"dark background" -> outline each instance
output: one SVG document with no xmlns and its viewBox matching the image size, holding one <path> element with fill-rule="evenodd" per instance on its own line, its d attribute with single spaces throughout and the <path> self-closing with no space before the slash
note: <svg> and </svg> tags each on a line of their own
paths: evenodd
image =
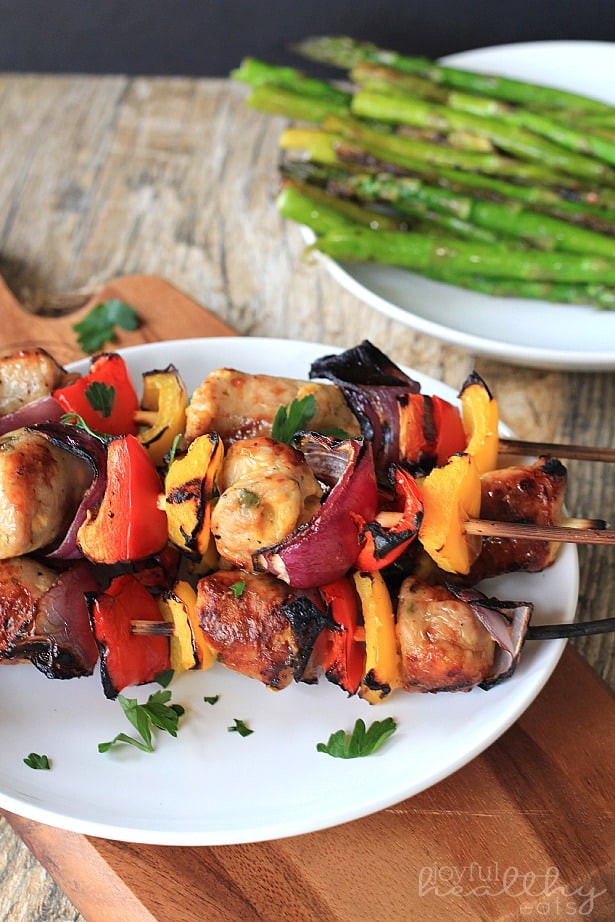
<svg viewBox="0 0 615 922">
<path fill-rule="evenodd" d="M 615 41 L 615 0 L 405 0 L 378 0 L 360 3 L 347 0 L 271 2 L 262 0 L 85 0 L 0 0 L 0 70 L 69 73 L 103 73 L 224 76 L 247 55 L 259 57 L 274 63 L 303 64 L 287 50 L 290 42 L 310 35 L 332 33 L 367 39 L 388 48 L 435 57 L 451 52 L 503 43 L 555 39 L 577 39 Z"/>
</svg>

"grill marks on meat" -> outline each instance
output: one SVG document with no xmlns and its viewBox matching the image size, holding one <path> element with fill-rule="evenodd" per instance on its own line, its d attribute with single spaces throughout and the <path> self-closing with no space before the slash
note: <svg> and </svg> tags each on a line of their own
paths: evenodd
<svg viewBox="0 0 615 922">
<path fill-rule="evenodd" d="M 0 562 L 0 659 L 14 657 L 16 648 L 20 638 L 28 632 L 32 625 L 41 599 L 54 583 L 57 575 L 52 571 L 27 558 L 19 558 Z"/>
<path fill-rule="evenodd" d="M 239 570 L 217 571 L 201 579 L 198 584 L 197 615 L 206 640 L 218 654 L 219 661 L 228 668 L 260 681 L 274 690 L 285 688 L 294 680 L 300 679 L 317 636 L 324 625 L 324 620 L 315 605 L 311 613 L 306 613 L 304 605 L 302 617 L 297 617 L 297 593 L 280 581 L 267 575 L 252 575 Z M 243 591 L 235 593 L 231 587 L 245 582 Z"/>
<path fill-rule="evenodd" d="M 89 564 L 81 561 L 60 574 L 27 557 L 0 562 L 0 661 L 30 661 L 49 678 L 68 678 L 92 674 L 98 658 L 98 652 L 90 626 L 85 597 L 85 593 L 98 587 Z"/>
<path fill-rule="evenodd" d="M 567 470 L 558 460 L 541 458 L 535 464 L 514 466 L 495 470 L 481 476 L 481 519 L 518 523 L 532 523 L 540 525 L 557 525 L 563 517 L 563 507 L 567 483 Z M 560 546 L 554 542 L 494 537 L 483 537 L 481 552 L 471 569 L 468 580 L 472 583 L 506 572 L 538 572 L 553 564 Z"/>
</svg>

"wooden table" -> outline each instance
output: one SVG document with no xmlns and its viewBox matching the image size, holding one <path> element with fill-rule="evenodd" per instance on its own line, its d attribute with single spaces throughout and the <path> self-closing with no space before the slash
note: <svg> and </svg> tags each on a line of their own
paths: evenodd
<svg viewBox="0 0 615 922">
<path fill-rule="evenodd" d="M 276 189 L 277 140 L 282 123 L 243 108 L 244 89 L 223 80 L 95 78 L 91 77 L 0 76 L 0 272 L 25 305 L 37 311 L 51 294 L 93 287 L 121 274 L 144 273 L 165 277 L 240 334 L 300 338 L 348 346 L 368 337 L 395 359 L 458 387 L 474 366 L 498 396 L 502 417 L 522 438 L 615 445 L 615 374 L 524 369 L 474 356 L 416 333 L 382 316 L 341 289 L 321 266 L 303 261 L 299 230 L 279 219 L 272 202 Z M 506 829 L 485 819 L 505 815 L 480 790 L 491 775 L 507 774 L 502 760 L 522 752 L 529 736 L 544 734 L 544 757 L 556 740 L 542 718 L 539 706 L 567 709 L 571 730 L 569 761 L 587 773 L 580 790 L 561 787 L 561 813 L 540 810 L 554 794 L 541 784 L 541 762 L 536 753 L 527 768 L 527 790 L 512 792 L 514 808 L 536 832 L 542 819 L 553 842 L 572 828 L 596 878 L 583 871 L 587 885 L 613 892 L 613 788 L 602 788 L 593 775 L 601 766 L 583 764 L 582 747 L 597 746 L 603 770 L 613 764 L 613 702 L 607 687 L 615 690 L 615 634 L 586 639 L 573 644 L 593 671 L 571 652 L 539 700 L 499 747 L 478 764 L 478 787 L 466 770 L 444 783 L 429 798 L 404 804 L 414 845 L 422 829 L 428 837 L 432 811 L 444 838 L 458 834 L 446 818 L 458 812 L 459 784 L 464 792 L 463 826 L 467 841 L 485 845 L 479 837 L 489 835 L 493 863 L 507 855 Z M 82 918 L 6 822 L 0 821 L 0 919 L 59 920 Z M 615 517 L 615 470 L 604 465 L 570 463 L 569 508 L 590 516 Z M 611 601 L 615 584 L 612 549 L 581 548 L 580 620 L 614 615 Z M 255 901 L 248 911 L 239 893 L 222 886 L 192 903 L 179 874 L 176 919 L 273 919 Z M 284 843 L 275 854 L 284 855 L 285 871 L 296 884 L 299 865 L 334 892 L 315 850 L 328 847 L 337 860 L 352 840 L 352 827 Z M 273 875 L 259 890 L 262 899 L 275 891 L 277 874 L 272 846 L 248 846 L 239 852 L 212 850 L 209 882 L 233 879 L 232 862 L 248 861 L 255 875 Z M 444 897 L 422 902 L 423 917 L 436 920 L 464 911 L 463 918 L 520 918 L 522 904 L 474 894 L 469 903 L 455 904 Z M 339 914 L 313 888 L 292 898 L 303 908 L 287 918 L 352 920 L 346 905 L 349 881 L 341 885 Z M 385 835 L 396 811 L 385 811 L 362 828 L 374 837 Z M 613 919 L 615 906 L 606 893 L 597 898 L 592 919 Z M 591 714 L 573 692 L 587 682 L 596 696 Z M 117 844 L 106 843 L 106 868 L 127 860 Z M 123 918 L 163 919 L 171 916 L 150 906 Z M 69 890 L 58 856 L 47 855 L 46 864 Z M 135 865 L 162 860 L 145 847 Z M 564 918 L 565 907 L 550 902 L 550 918 Z M 535 868 L 549 867 L 548 847 Z M 79 905 L 91 920 L 93 910 L 85 900 Z M 391 920 L 411 918 L 402 907 Z M 181 849 L 171 856 L 180 868 Z M 434 867 L 441 853 L 432 853 Z"/>
</svg>

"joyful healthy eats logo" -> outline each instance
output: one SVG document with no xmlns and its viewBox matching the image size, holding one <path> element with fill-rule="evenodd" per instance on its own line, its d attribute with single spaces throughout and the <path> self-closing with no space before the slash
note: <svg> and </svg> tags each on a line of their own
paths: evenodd
<svg viewBox="0 0 615 922">
<path fill-rule="evenodd" d="M 593 887 L 572 887 L 563 883 L 558 867 L 550 867 L 543 871 L 523 870 L 515 866 L 501 867 L 497 861 L 483 866 L 473 862 L 466 866 L 455 866 L 444 864 L 427 865 L 420 869 L 418 883 L 418 896 L 457 897 L 490 897 L 508 896 L 520 900 L 520 914 L 535 918 L 556 918 L 592 917 L 596 901 L 607 889 L 598 890 Z"/>
</svg>

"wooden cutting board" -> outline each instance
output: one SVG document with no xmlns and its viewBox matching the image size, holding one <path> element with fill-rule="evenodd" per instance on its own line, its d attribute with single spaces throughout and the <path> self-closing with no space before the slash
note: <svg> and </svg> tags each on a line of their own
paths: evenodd
<svg viewBox="0 0 615 922">
<path fill-rule="evenodd" d="M 595 922 L 615 920 L 615 702 L 608 688 L 570 648 L 542 693 L 515 725 L 472 763 L 424 793 L 372 816 L 328 830 L 272 842 L 216 847 L 160 847 L 121 843 L 58 830 L 8 813 L 5 817 L 89 922 L 280 922 L 367 922 L 375 919 L 390 922 L 458 920 L 501 922 L 505 920 L 590 918 Z M 117 279 L 96 293 L 76 314 L 52 319 L 26 314 L 0 278 L 0 304 L 3 320 L 0 346 L 12 349 L 26 345 L 43 345 L 63 363 L 81 356 L 72 325 L 100 300 L 116 296 L 135 306 L 143 322 L 136 333 L 120 333 L 112 348 L 161 339 L 232 335 L 232 331 L 199 305 L 159 278 L 135 276 Z M 282 766 L 273 766 L 286 784 Z"/>
</svg>

